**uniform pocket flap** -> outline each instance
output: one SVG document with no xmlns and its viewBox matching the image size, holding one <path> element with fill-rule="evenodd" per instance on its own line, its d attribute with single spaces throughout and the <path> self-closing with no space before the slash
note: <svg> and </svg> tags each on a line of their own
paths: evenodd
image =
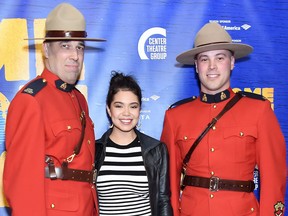
<svg viewBox="0 0 288 216">
<path fill-rule="evenodd" d="M 74 212 L 78 210 L 79 208 L 79 198 L 78 194 L 68 193 L 63 193 L 59 192 L 52 195 L 51 194 L 47 196 L 46 208 L 49 209 L 65 211 L 69 211 Z"/>
<path fill-rule="evenodd" d="M 248 127 L 243 126 L 245 127 L 240 127 L 226 128 L 224 129 L 223 136 L 224 138 L 228 138 L 234 136 L 241 138 L 241 137 L 245 137 L 250 136 L 256 138 L 257 138 L 257 129 L 256 127 L 246 126 Z"/>
<path fill-rule="evenodd" d="M 72 119 L 68 120 L 66 120 L 53 123 L 51 126 L 53 133 L 56 136 L 60 133 L 64 131 L 69 131 L 67 132 L 74 130 L 74 129 L 81 130 L 81 125 L 80 120 Z"/>
</svg>

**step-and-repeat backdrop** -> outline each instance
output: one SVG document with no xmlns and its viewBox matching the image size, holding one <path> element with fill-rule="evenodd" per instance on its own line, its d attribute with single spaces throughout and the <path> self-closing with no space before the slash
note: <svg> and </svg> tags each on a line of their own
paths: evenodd
<svg viewBox="0 0 288 216">
<path fill-rule="evenodd" d="M 288 40 L 288 1 L 273 1 L 263 0 L 253 1 L 167 0 L 150 1 L 144 0 L 127 0 L 123 1 L 107 0 L 66 0 L 82 11 L 86 18 L 88 35 L 92 37 L 106 38 L 108 42 L 100 43 L 88 42 L 85 57 L 85 66 L 78 87 L 85 95 L 89 103 L 91 116 L 94 121 L 96 136 L 99 138 L 109 125 L 105 111 L 105 99 L 111 72 L 115 70 L 134 75 L 139 82 L 143 90 L 143 108 L 141 112 L 141 131 L 156 138 L 160 138 L 165 110 L 175 101 L 198 94 L 199 89 L 193 67 L 178 64 L 175 59 L 178 54 L 192 47 L 196 32 L 207 22 L 219 22 L 231 35 L 234 42 L 247 43 L 254 47 L 254 51 L 248 59 L 238 61 L 232 75 L 232 87 L 236 90 L 243 90 L 260 94 L 269 99 L 278 118 L 286 139 L 288 141 L 288 103 L 287 68 L 288 56 L 287 52 Z M 45 19 L 50 11 L 62 1 L 56 0 L 47 1 L 39 0 L 11 0 L 0 2 L 0 151 L 0 189 L 2 193 L 0 197 L 0 215 L 9 215 L 9 209 L 2 188 L 2 174 L 5 157 L 5 121 L 9 104 L 18 89 L 28 81 L 42 72 L 43 66 L 41 54 L 41 42 L 29 41 L 23 39 L 43 36 Z M 257 173 L 254 180 L 257 184 Z"/>
</svg>

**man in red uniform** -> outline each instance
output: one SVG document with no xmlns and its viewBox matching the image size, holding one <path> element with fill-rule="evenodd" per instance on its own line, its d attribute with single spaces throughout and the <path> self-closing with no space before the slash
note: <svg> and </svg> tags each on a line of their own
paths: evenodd
<svg viewBox="0 0 288 216">
<path fill-rule="evenodd" d="M 195 99 L 177 106 L 166 111 L 161 140 L 167 144 L 170 157 L 171 200 L 175 216 L 181 215 L 230 216 L 250 215 L 261 216 L 284 215 L 284 198 L 286 178 L 286 151 L 285 141 L 278 122 L 269 101 L 259 95 L 243 92 L 242 97 L 231 109 L 224 114 L 202 139 L 192 154 L 186 168 L 186 175 L 183 181 L 184 189 L 180 197 L 180 179 L 183 160 L 193 143 L 212 120 L 235 95 L 230 86 L 230 76 L 236 59 L 246 56 L 254 49 L 250 45 L 233 43 L 230 36 L 218 23 L 208 23 L 201 28 L 195 39 L 194 48 L 177 56 L 177 61 L 184 64 L 194 65 L 200 81 L 200 95 Z M 260 172 L 260 201 L 258 202 L 254 194 L 253 172 L 256 165 Z"/>
<path fill-rule="evenodd" d="M 64 3 L 59 5 L 51 11 L 46 20 L 46 35 L 44 39 L 43 48 L 45 68 L 42 74 L 24 86 L 16 95 L 9 106 L 6 124 L 6 143 L 7 155 L 4 170 L 4 191 L 8 202 L 12 210 L 12 216 L 66 216 L 91 216 L 96 215 L 96 194 L 94 184 L 94 163 L 95 141 L 93 123 L 89 116 L 87 103 L 85 97 L 74 87 L 81 73 L 83 64 L 85 45 L 85 40 L 96 41 L 103 41 L 103 39 L 87 38 L 85 19 L 81 12 L 70 4 Z"/>
</svg>

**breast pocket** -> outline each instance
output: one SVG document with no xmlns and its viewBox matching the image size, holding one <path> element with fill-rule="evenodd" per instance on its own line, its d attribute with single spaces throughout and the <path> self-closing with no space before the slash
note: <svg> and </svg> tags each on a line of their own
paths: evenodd
<svg viewBox="0 0 288 216">
<path fill-rule="evenodd" d="M 242 162 L 247 161 L 252 158 L 255 158 L 255 151 L 256 147 L 255 145 L 257 138 L 257 128 L 255 127 L 250 127 L 252 126 L 247 127 L 243 127 L 225 128 L 223 131 L 223 143 L 221 144 L 224 149 L 225 147 L 225 152 L 227 152 L 226 156 L 227 160 L 237 162 Z"/>
<path fill-rule="evenodd" d="M 53 123 L 52 126 L 52 130 L 55 137 L 60 136 L 62 132 L 63 133 L 80 132 L 81 132 L 81 125 L 80 120 L 75 119 L 71 119 L 69 120 L 65 120 Z"/>
<path fill-rule="evenodd" d="M 73 150 L 73 149 L 77 144 L 80 139 L 81 133 L 81 129 L 82 131 L 80 120 L 76 119 L 71 119 L 69 120 L 65 120 L 57 122 L 51 124 L 51 128 L 53 135 L 51 142 L 47 142 L 51 145 L 47 147 L 49 147 L 53 149 L 53 154 L 55 153 L 55 149 L 56 147 L 58 152 L 61 152 L 61 156 L 62 155 L 70 154 Z"/>
<path fill-rule="evenodd" d="M 196 139 L 197 139 L 201 132 L 195 131 L 191 131 L 187 133 L 184 132 L 179 135 L 177 140 L 177 144 L 180 150 L 182 159 L 184 159 L 184 158 L 194 143 Z M 202 160 L 201 158 L 203 158 L 203 154 L 205 154 L 206 153 L 204 149 L 206 149 L 206 145 L 203 143 L 197 147 L 193 153 L 193 157 L 190 158 L 190 162 Z"/>
</svg>

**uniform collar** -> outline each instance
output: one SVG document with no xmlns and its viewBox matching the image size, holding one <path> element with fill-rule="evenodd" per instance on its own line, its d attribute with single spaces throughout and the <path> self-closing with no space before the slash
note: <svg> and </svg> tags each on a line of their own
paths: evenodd
<svg viewBox="0 0 288 216">
<path fill-rule="evenodd" d="M 60 79 L 59 78 L 59 77 L 50 71 L 46 68 L 43 72 L 41 76 L 48 81 L 48 83 L 52 84 L 53 85 L 58 89 L 65 92 L 70 92 L 74 89 L 75 85 L 72 85 L 65 82 Z"/>
<path fill-rule="evenodd" d="M 201 92 L 200 95 L 200 100 L 205 103 L 218 103 L 226 100 L 229 99 L 231 94 L 230 91 L 233 91 L 230 88 L 213 95 Z"/>
<path fill-rule="evenodd" d="M 71 92 L 74 88 L 75 85 L 72 85 L 65 82 L 60 79 L 59 79 L 55 81 L 55 84 L 56 88 L 65 92 Z"/>
</svg>

